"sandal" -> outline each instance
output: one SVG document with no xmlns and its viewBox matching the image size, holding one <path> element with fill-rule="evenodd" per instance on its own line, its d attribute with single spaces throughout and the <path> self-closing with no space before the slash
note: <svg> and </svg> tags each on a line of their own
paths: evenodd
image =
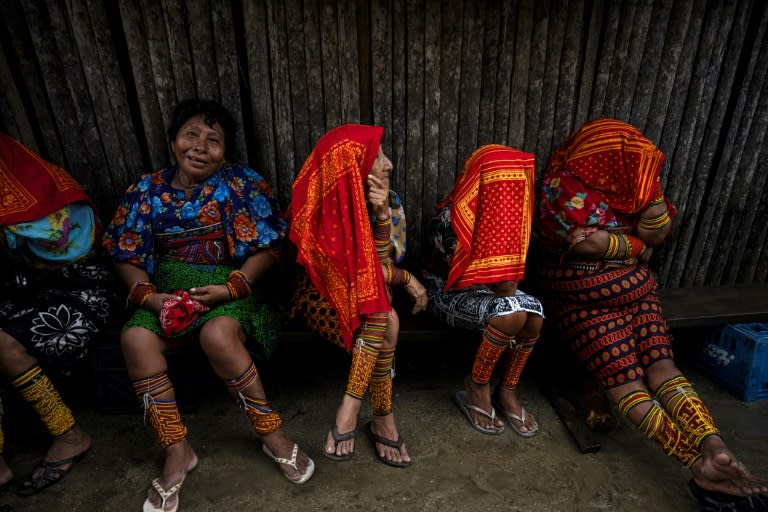
<svg viewBox="0 0 768 512">
<path fill-rule="evenodd" d="M 474 429 L 486 434 L 496 435 L 501 433 L 505 430 L 503 426 L 495 426 L 496 415 L 495 410 L 492 408 L 490 412 L 469 403 L 469 399 L 465 390 L 460 390 L 455 395 L 455 400 L 458 406 Z M 473 420 L 470 409 L 490 419 L 495 425 L 491 427 L 486 427 L 479 424 Z"/>
<path fill-rule="evenodd" d="M 179 500 L 178 496 L 174 506 L 170 509 L 165 509 L 165 505 L 169 498 L 171 498 L 174 494 L 178 494 L 185 479 L 186 475 L 180 481 L 169 489 L 167 491 L 160 485 L 158 477 L 152 480 L 152 486 L 161 498 L 161 503 L 159 508 L 154 506 L 148 496 L 143 505 L 142 512 L 176 512 L 179 504 Z"/>
<path fill-rule="evenodd" d="M 699 503 L 701 512 L 719 512 L 746 511 L 763 512 L 768 511 L 768 495 L 764 494 L 758 494 L 747 496 L 737 496 L 715 491 L 706 490 L 697 484 L 694 479 L 690 479 L 688 483 L 690 490 Z"/>
<path fill-rule="evenodd" d="M 287 459 L 275 456 L 267 446 L 266 444 L 262 444 L 262 448 L 265 454 L 266 454 L 276 462 L 279 464 L 285 464 L 291 466 L 297 471 L 299 471 L 297 465 L 297 460 L 299 448 L 294 442 L 291 459 Z M 314 461 L 308 457 L 308 463 L 304 472 L 299 479 L 293 479 L 287 474 L 283 472 L 284 476 L 293 483 L 298 484 L 304 483 L 310 479 L 314 473 L 315 467 Z"/>
<path fill-rule="evenodd" d="M 17 491 L 18 496 L 27 497 L 37 493 L 57 483 L 69 473 L 74 466 L 75 463 L 79 462 L 86 456 L 88 449 L 73 457 L 56 461 L 50 461 L 41 460 L 32 471 L 33 476 L 38 469 L 42 469 L 42 472 L 36 477 L 30 476 L 28 480 L 24 481 Z M 65 470 L 60 467 L 70 464 Z"/>
<path fill-rule="evenodd" d="M 372 422 L 368 422 L 365 426 L 366 433 L 372 444 L 378 458 L 382 463 L 399 468 L 404 468 L 410 466 L 412 462 L 398 462 L 392 461 L 380 455 L 375 445 L 378 443 L 394 448 L 399 449 L 405 443 L 400 435 L 397 440 L 385 438 L 376 434 L 372 430 Z"/>
<path fill-rule="evenodd" d="M 329 459 L 337 461 L 343 461 L 351 459 L 354 454 L 354 450 L 346 455 L 336 455 L 336 450 L 339 442 L 355 439 L 357 434 L 357 424 L 352 431 L 344 433 L 339 433 L 336 425 L 334 424 L 331 429 L 330 432 L 334 440 L 334 451 L 330 454 L 324 445 L 322 449 L 323 454 Z"/>
</svg>

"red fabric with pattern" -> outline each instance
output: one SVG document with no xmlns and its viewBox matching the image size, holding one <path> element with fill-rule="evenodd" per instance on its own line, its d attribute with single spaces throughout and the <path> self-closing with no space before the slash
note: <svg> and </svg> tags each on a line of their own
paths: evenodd
<svg viewBox="0 0 768 512">
<path fill-rule="evenodd" d="M 184 291 L 177 291 L 173 293 L 181 298 L 167 299 L 163 304 L 159 317 L 164 336 L 171 337 L 179 334 L 194 323 L 201 315 L 209 310 L 207 306 L 191 298 L 188 292 Z"/>
<path fill-rule="evenodd" d="M 500 145 L 487 145 L 479 148 L 465 160 L 463 171 L 458 176 L 453 190 L 447 201 L 451 201 L 451 224 L 458 239 L 445 287 L 447 289 L 507 281 L 518 281 L 524 277 L 526 256 L 530 239 L 533 207 L 534 155 Z"/>
<path fill-rule="evenodd" d="M 89 197 L 69 173 L 60 167 L 46 161 L 35 153 L 4 133 L 0 133 L 0 225 L 11 225 L 36 220 L 60 209 L 69 204 L 80 201 L 84 201 L 94 206 Z"/>
<path fill-rule="evenodd" d="M 353 333 L 360 327 L 360 315 L 387 312 L 391 309 L 367 211 L 364 183 L 378 153 L 384 128 L 364 125 L 343 125 L 325 134 L 319 141 L 303 165 L 293 185 L 291 204 L 288 214 L 291 224 L 289 235 L 298 250 L 297 260 L 306 270 L 314 286 L 331 304 L 337 313 L 342 338 L 347 349 L 351 350 Z"/>
</svg>

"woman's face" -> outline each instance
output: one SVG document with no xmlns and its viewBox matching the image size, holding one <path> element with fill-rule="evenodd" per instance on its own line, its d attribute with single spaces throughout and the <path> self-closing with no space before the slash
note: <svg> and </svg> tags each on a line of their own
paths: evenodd
<svg viewBox="0 0 768 512">
<path fill-rule="evenodd" d="M 194 116 L 184 123 L 177 133 L 175 139 L 171 145 L 180 170 L 186 179 L 196 182 L 204 180 L 218 170 L 223 164 L 225 160 L 225 134 L 223 129 L 217 122 L 210 126 L 206 124 L 203 116 Z"/>
<path fill-rule="evenodd" d="M 390 160 L 383 152 L 383 150 L 379 146 L 378 154 L 374 161 L 371 169 L 371 173 L 375 176 L 380 179 L 389 179 L 389 176 L 393 168 L 392 162 Z"/>
</svg>

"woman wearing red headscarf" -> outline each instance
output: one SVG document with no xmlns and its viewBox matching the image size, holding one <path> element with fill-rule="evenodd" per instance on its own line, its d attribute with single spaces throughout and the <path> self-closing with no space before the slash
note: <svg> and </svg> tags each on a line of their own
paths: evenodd
<svg viewBox="0 0 768 512">
<path fill-rule="evenodd" d="M 533 208 L 534 155 L 501 145 L 486 145 L 475 150 L 466 160 L 449 197 L 438 205 L 438 214 L 432 221 L 432 251 L 424 277 L 429 293 L 429 312 L 451 327 L 482 332 L 481 340 L 465 388 L 455 395 L 456 403 L 473 428 L 485 434 L 500 434 L 504 429 L 504 423 L 497 415 L 497 408 L 516 433 L 527 438 L 534 436 L 539 429 L 535 416 L 527 412 L 517 396 L 517 384 L 537 340 L 543 323 L 543 311 L 539 300 L 517 288 L 518 282 L 523 279 L 531 231 Z M 492 396 L 488 382 L 503 355 L 501 379 Z"/>
<path fill-rule="evenodd" d="M 389 176 L 393 165 L 381 150 L 382 127 L 360 125 L 343 125 L 327 133 L 320 139 L 301 169 L 293 185 L 290 215 L 290 239 L 298 250 L 297 260 L 301 267 L 296 291 L 292 300 L 292 314 L 299 316 L 311 330 L 351 352 L 352 360 L 345 393 L 323 448 L 324 455 L 334 460 L 346 460 L 353 456 L 362 397 L 370 390 L 374 418 L 366 427 L 366 432 L 374 444 L 378 457 L 383 463 L 398 467 L 410 466 L 411 459 L 396 426 L 392 409 L 392 379 L 394 354 L 399 328 L 398 316 L 391 306 L 389 287 L 401 285 L 415 301 L 414 314 L 426 308 L 426 291 L 416 278 L 393 264 L 401 258 L 404 241 L 404 219 L 398 198 L 389 188 Z"/>
<path fill-rule="evenodd" d="M 76 423 L 72 413 L 47 375 L 51 371 L 67 374 L 76 371 L 86 360 L 91 341 L 105 328 L 109 318 L 111 277 L 98 255 L 99 226 L 92 202 L 81 186 L 63 169 L 45 160 L 7 135 L 0 133 L 0 372 L 39 415 L 54 440 L 47 453 L 19 489 L 20 495 L 31 495 L 53 485 L 63 478 L 91 447 L 91 438 Z M 0 489 L 9 486 L 12 475 L 2 456 L 4 436 L 0 428 Z"/>
<path fill-rule="evenodd" d="M 765 482 L 752 477 L 726 446 L 710 414 L 691 384 L 676 367 L 653 273 L 646 265 L 654 248 L 662 245 L 670 230 L 675 208 L 662 192 L 660 177 L 665 155 L 635 127 L 614 119 L 602 118 L 588 122 L 578 130 L 553 154 L 544 178 L 536 235 L 549 254 L 548 262 L 540 267 L 539 278 L 549 316 L 587 369 L 599 379 L 622 413 L 668 455 L 688 466 L 695 475 L 689 484 L 703 506 L 733 506 L 727 510 L 766 510 L 741 507 L 749 500 L 761 500 L 756 494 L 768 491 Z"/>
</svg>

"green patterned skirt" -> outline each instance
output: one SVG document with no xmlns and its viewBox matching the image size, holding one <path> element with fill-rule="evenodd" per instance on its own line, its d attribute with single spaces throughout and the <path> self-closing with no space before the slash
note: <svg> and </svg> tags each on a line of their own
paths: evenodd
<svg viewBox="0 0 768 512">
<path fill-rule="evenodd" d="M 198 329 L 209 319 L 222 316 L 233 318 L 239 322 L 248 338 L 249 350 L 268 358 L 275 349 L 282 324 L 283 318 L 277 307 L 266 302 L 264 290 L 254 286 L 251 294 L 247 297 L 233 300 L 213 307 L 190 326 L 177 336 L 182 336 Z M 202 286 L 226 283 L 227 275 L 236 268 L 231 266 L 219 265 L 192 264 L 164 257 L 159 263 L 157 271 L 152 280 L 159 292 L 168 293 Z M 143 327 L 163 337 L 159 317 L 153 312 L 143 309 L 137 309 L 125 325 L 124 329 L 132 327 Z"/>
</svg>

